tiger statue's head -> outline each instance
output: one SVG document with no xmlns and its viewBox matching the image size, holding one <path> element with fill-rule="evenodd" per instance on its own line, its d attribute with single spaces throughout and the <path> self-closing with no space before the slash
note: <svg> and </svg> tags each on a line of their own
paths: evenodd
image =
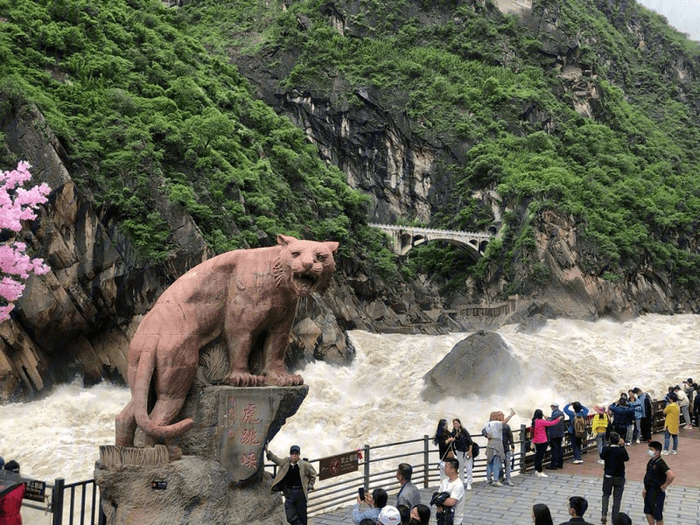
<svg viewBox="0 0 700 525">
<path fill-rule="evenodd" d="M 293 287 L 295 293 L 300 297 L 305 297 L 314 292 L 319 292 L 324 290 L 329 286 L 332 275 L 335 270 L 335 265 L 333 254 L 339 246 L 338 242 L 329 241 L 321 242 L 302 240 L 279 234 L 276 241 L 282 248 L 277 259 L 274 264 L 273 271 L 277 286 L 287 285 Z"/>
</svg>

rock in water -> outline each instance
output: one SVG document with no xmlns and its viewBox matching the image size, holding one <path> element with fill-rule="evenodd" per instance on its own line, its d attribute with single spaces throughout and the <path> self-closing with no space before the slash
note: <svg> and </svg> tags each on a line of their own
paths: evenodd
<svg viewBox="0 0 700 525">
<path fill-rule="evenodd" d="M 424 377 L 426 386 L 421 396 L 428 401 L 434 402 L 446 397 L 465 397 L 471 394 L 488 395 L 497 391 L 502 392 L 518 384 L 521 378 L 521 364 L 511 353 L 507 345 L 500 335 L 492 332 L 479 331 L 456 344 L 450 352 L 432 369 Z"/>
</svg>

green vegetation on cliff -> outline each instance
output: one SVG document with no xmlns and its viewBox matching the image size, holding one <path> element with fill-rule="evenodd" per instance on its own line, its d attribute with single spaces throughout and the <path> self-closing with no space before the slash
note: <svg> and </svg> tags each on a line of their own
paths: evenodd
<svg viewBox="0 0 700 525">
<path fill-rule="evenodd" d="M 354 94 L 358 88 L 373 87 L 389 111 L 409 116 L 412 134 L 465 150 L 464 159 L 442 162 L 445 185 L 436 199 L 432 226 L 481 231 L 492 222 L 491 210 L 474 197 L 475 190 L 496 190 L 507 208 L 502 239 L 491 243 L 484 259 L 474 266 L 458 251 L 430 245 L 415 250 L 403 268 L 405 277 L 426 270 L 441 278 L 449 290 L 458 289 L 469 274 L 481 279 L 502 272 L 511 285 L 506 292 L 523 292 L 546 281 L 549 270 L 533 257 L 537 218 L 544 209 L 571 216 L 590 247 L 584 270 L 614 280 L 648 265 L 669 273 L 680 284 L 700 284 L 697 230 L 700 222 L 700 152 L 700 46 L 669 28 L 661 18 L 632 2 L 535 0 L 532 16 L 556 20 L 556 31 L 547 32 L 500 12 L 490 0 L 345 0 L 193 1 L 173 9 L 156 0 L 89 2 L 82 0 L 0 0 L 0 121 L 25 101 L 35 102 L 66 149 L 79 183 L 113 211 L 145 257 L 164 257 L 172 247 L 161 202 L 169 200 L 188 209 L 215 251 L 268 244 L 276 232 L 339 240 L 344 247 L 370 253 L 383 276 L 394 275 L 395 266 L 379 235 L 366 227 L 366 197 L 349 188 L 341 171 L 323 163 L 303 132 L 256 99 L 230 59 L 285 57 L 267 64 L 280 89 L 314 93 L 342 106 L 361 103 Z M 578 75 L 562 75 L 562 54 Z"/>
<path fill-rule="evenodd" d="M 97 202 L 110 208 L 143 256 L 151 261 L 166 257 L 173 245 L 164 213 L 167 201 L 186 207 L 217 254 L 235 248 L 272 244 L 278 232 L 307 238 L 339 240 L 345 255 L 354 249 L 380 252 L 382 237 L 366 226 L 366 198 L 346 184 L 344 175 L 335 167 L 325 165 L 302 132 L 250 94 L 247 83 L 223 55 L 207 50 L 198 35 L 206 29 L 184 21 L 179 11 L 154 0 L 109 2 L 0 0 L 0 121 L 11 117 L 27 100 L 36 104 L 67 151 L 69 165 L 78 183 L 93 194 Z M 10 166 L 17 160 L 8 156 L 2 160 Z"/>
<path fill-rule="evenodd" d="M 612 280 L 650 266 L 674 276 L 678 284 L 700 284 L 697 230 L 700 225 L 700 190 L 696 183 L 700 167 L 700 46 L 669 27 L 662 18 L 632 2 L 613 3 L 581 0 L 575 2 L 535 1 L 531 21 L 549 16 L 557 28 L 548 32 L 500 12 L 491 2 L 347 1 L 300 0 L 286 3 L 289 8 L 261 10 L 261 2 L 243 2 L 240 9 L 212 1 L 197 2 L 198 17 L 210 12 L 209 22 L 227 32 L 236 54 L 262 56 L 271 50 L 287 52 L 288 65 L 278 68 L 281 86 L 351 104 L 356 102 L 355 89 L 370 86 L 378 91 L 382 105 L 409 116 L 414 134 L 465 147 L 466 160 L 442 167 L 449 182 L 430 225 L 453 229 L 483 230 L 493 218 L 473 195 L 475 190 L 494 189 L 514 211 L 505 215 L 503 242 L 492 243 L 485 260 L 472 267 L 465 255 L 450 248 L 429 245 L 412 251 L 407 272 L 419 269 L 443 276 L 446 290 L 458 290 L 467 275 L 486 276 L 497 265 L 512 284 L 507 292 L 528 291 L 547 280 L 548 270 L 533 257 L 536 232 L 532 222 L 547 208 L 574 218 L 579 233 L 590 245 L 590 257 L 581 261 L 585 270 Z M 565 54 L 575 76 L 562 75 L 561 54 Z M 549 51 L 552 41 L 561 51 Z"/>
</svg>

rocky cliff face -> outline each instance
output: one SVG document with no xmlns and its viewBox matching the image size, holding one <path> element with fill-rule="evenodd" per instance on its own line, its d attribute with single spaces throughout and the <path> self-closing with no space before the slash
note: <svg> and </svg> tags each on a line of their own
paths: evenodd
<svg viewBox="0 0 700 525">
<path fill-rule="evenodd" d="M 590 247 L 578 234 L 578 225 L 570 218 L 547 210 L 538 220 L 537 243 L 538 257 L 551 272 L 550 280 L 536 293 L 537 298 L 548 303 L 559 316 L 575 318 L 594 319 L 603 316 L 624 320 L 645 313 L 700 313 L 700 306 L 695 295 L 682 287 L 674 286 L 665 273 L 648 264 L 631 269 L 623 276 L 618 278 L 607 276 L 604 271 L 605 263 L 596 260 Z"/>
<path fill-rule="evenodd" d="M 0 324 L 0 401 L 29 396 L 40 392 L 53 383 L 68 380 L 80 373 L 88 383 L 105 378 L 126 380 L 128 344 L 142 317 L 171 283 L 190 268 L 213 255 L 190 216 L 181 208 L 166 202 L 159 203 L 177 244 L 176 252 L 163 263 L 149 264 L 139 260 L 133 247 L 120 232 L 108 207 L 96 207 L 88 194 L 83 194 L 73 181 L 64 161 L 65 153 L 38 112 L 24 106 L 12 117 L 0 122 L 11 156 L 27 159 L 32 166 L 33 183 L 47 182 L 52 189 L 49 201 L 37 219 L 21 233 L 35 256 L 43 258 L 52 270 L 47 274 L 30 278 L 10 320 Z M 339 272 L 330 290 L 324 295 L 304 300 L 300 306 L 287 361 L 291 367 L 320 358 L 339 365 L 349 362 L 355 353 L 344 329 L 356 327 L 372 331 L 416 324 L 433 324 L 440 316 L 439 301 L 418 286 L 403 290 L 386 291 L 386 285 L 372 278 L 358 263 L 349 277 Z"/>
<path fill-rule="evenodd" d="M 107 209 L 95 207 L 88 196 L 81 193 L 73 181 L 62 159 L 64 150 L 46 126 L 41 114 L 24 106 L 15 115 L 0 124 L 10 150 L 14 156 L 26 158 L 32 166 L 33 183 L 47 182 L 52 190 L 49 200 L 38 219 L 21 232 L 35 255 L 44 259 L 52 269 L 47 275 L 31 277 L 11 319 L 0 324 L 0 400 L 39 392 L 52 382 L 65 380 L 80 372 L 89 383 L 105 377 L 126 377 L 128 343 L 141 317 L 170 283 L 189 268 L 211 255 L 196 226 L 187 215 L 173 208 L 168 217 L 179 247 L 178 252 L 164 264 L 146 265 L 137 262 L 134 249 L 118 230 Z"/>
<path fill-rule="evenodd" d="M 372 220 L 391 223 L 398 217 L 430 222 L 452 189 L 444 165 L 461 163 L 470 146 L 444 137 L 427 134 L 401 110 L 401 94 L 384 92 L 370 87 L 355 90 L 351 105 L 343 97 L 348 87 L 338 79 L 328 95 L 283 88 L 279 82 L 294 67 L 294 53 L 275 49 L 263 59 L 231 53 L 231 57 L 251 81 L 265 101 L 303 128 L 324 157 L 348 174 L 348 182 L 373 198 Z M 647 266 L 629 269 L 625 276 L 617 280 L 605 279 L 605 262 L 595 260 L 594 251 L 578 234 L 574 220 L 546 211 L 537 217 L 537 257 L 550 276 L 544 283 L 532 283 L 527 300 L 535 300 L 537 305 L 530 313 L 547 311 L 547 315 L 592 319 L 607 316 L 624 319 L 647 312 L 671 313 L 700 311 L 695 295 L 673 285 L 663 270 Z M 597 81 L 597 65 L 582 50 L 586 42 L 562 29 L 559 8 L 555 2 L 534 6 L 529 1 L 500 0 L 495 4 L 502 12 L 517 14 L 539 43 L 539 53 L 551 59 L 551 66 L 562 81 L 562 89 L 580 115 L 593 120 L 601 115 L 601 97 Z M 451 308 L 470 302 L 500 302 L 507 284 L 495 266 L 491 276 L 482 283 L 465 283 L 465 292 L 452 299 Z M 351 2 L 326 4 L 327 23 L 341 34 L 362 37 L 362 29 L 353 25 L 356 5 Z M 550 115 L 534 106 L 525 111 L 525 117 L 539 128 L 550 132 L 555 125 Z M 652 36 L 634 20 L 629 30 L 636 33 L 640 49 L 645 49 Z M 670 79 L 681 79 L 692 74 L 692 66 L 684 62 L 668 74 Z M 450 22 L 449 12 L 436 9 L 431 14 L 442 22 Z M 464 327 L 475 326 L 471 319 L 456 317 Z M 299 29 L 309 29 L 310 20 L 299 18 Z M 483 202 L 487 207 L 495 203 L 489 199 Z M 470 294 L 471 288 L 480 289 L 479 293 Z M 520 274 L 524 280 L 528 274 L 524 269 Z M 408 8 L 420 12 L 417 4 Z M 497 219 L 503 210 L 494 210 Z M 510 210 L 520 214 L 526 210 Z M 339 11 L 340 3 L 346 12 Z"/>
</svg>

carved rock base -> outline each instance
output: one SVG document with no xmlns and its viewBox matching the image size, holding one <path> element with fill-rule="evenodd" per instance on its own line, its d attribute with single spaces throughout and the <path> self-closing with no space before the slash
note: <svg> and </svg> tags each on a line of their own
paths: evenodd
<svg viewBox="0 0 700 525">
<path fill-rule="evenodd" d="M 192 417 L 196 425 L 180 437 L 179 444 L 185 456 L 180 460 L 168 462 L 166 447 L 142 448 L 107 446 L 100 447 L 100 460 L 95 467 L 95 480 L 100 489 L 108 525 L 134 524 L 165 525 L 179 524 L 198 525 L 282 525 L 286 522 L 281 495 L 270 493 L 271 476 L 264 472 L 264 445 L 274 437 L 288 418 L 295 414 L 308 393 L 309 386 L 265 387 L 196 386 L 192 388 L 179 418 Z"/>
<path fill-rule="evenodd" d="M 282 499 L 279 493 L 270 493 L 271 476 L 265 473 L 261 482 L 239 489 L 229 482 L 230 476 L 218 461 L 191 456 L 185 456 L 180 460 L 154 467 L 103 467 L 98 464 L 95 470 L 95 478 L 102 496 L 102 507 L 107 517 L 107 525 L 145 524 L 156 525 L 186 524 L 191 525 L 282 525 L 286 523 Z"/>
<path fill-rule="evenodd" d="M 218 460 L 229 473 L 233 482 L 242 485 L 259 480 L 263 469 L 263 450 L 265 443 L 271 441 L 289 417 L 295 414 L 308 393 L 308 385 L 292 387 L 249 387 L 209 386 L 191 389 L 180 417 L 194 419 L 195 425 L 191 430 L 182 435 L 179 441 L 183 454 Z"/>
</svg>

